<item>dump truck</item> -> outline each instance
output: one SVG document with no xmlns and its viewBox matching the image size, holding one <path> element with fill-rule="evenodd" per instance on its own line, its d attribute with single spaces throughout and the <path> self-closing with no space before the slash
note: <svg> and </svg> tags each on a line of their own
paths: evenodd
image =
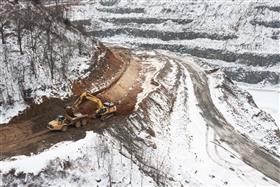
<svg viewBox="0 0 280 187">
<path fill-rule="evenodd" d="M 65 116 L 61 115 L 58 115 L 56 119 L 49 122 L 47 126 L 48 129 L 52 131 L 63 131 L 65 132 L 68 128 L 68 126 L 73 125 L 77 128 L 79 128 L 86 125 L 88 121 L 88 114 L 84 115 L 80 113 L 76 113 L 74 117 L 72 117 L 66 114 Z"/>
<path fill-rule="evenodd" d="M 73 125 L 78 128 L 87 124 L 91 117 L 92 118 L 97 118 L 103 120 L 104 120 L 112 116 L 117 110 L 117 109 L 114 103 L 110 101 L 105 101 L 104 103 L 96 96 L 92 95 L 87 92 L 83 92 L 73 104 L 74 105 L 65 107 L 66 116 L 60 115 L 58 115 L 56 119 L 53 120 L 48 123 L 47 128 L 52 131 L 66 131 L 68 128 L 68 126 Z M 79 111 L 79 107 L 82 103 L 86 101 L 87 100 L 91 101 L 96 104 L 98 105 L 97 110 L 96 110 L 94 115 L 82 114 Z"/>
</svg>

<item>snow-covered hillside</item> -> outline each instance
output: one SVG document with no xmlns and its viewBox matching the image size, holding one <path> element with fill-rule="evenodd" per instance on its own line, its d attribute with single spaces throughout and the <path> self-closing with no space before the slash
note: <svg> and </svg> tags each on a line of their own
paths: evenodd
<svg viewBox="0 0 280 187">
<path fill-rule="evenodd" d="M 70 26 L 63 23 L 63 19 L 54 14 L 53 10 L 44 8 L 39 5 L 35 6 L 31 2 L 25 1 L 21 1 L 17 4 L 1 1 L 0 6 L 0 19 L 2 35 L 2 42 L 0 46 L 0 124 L 8 122 L 11 118 L 27 107 L 32 102 L 40 103 L 42 100 L 42 96 L 63 98 L 72 94 L 71 89 L 71 84 L 74 80 L 84 78 L 89 75 L 91 66 L 95 63 L 94 53 L 96 42 L 84 37 L 79 31 Z"/>
<path fill-rule="evenodd" d="M 99 1 L 83 1 L 69 9 L 69 15 L 72 20 L 80 20 L 87 23 L 85 27 L 88 32 L 106 42 L 124 44 L 133 47 L 142 47 L 148 49 L 164 49 L 177 52 L 190 54 L 205 59 L 203 65 L 214 68 L 220 68 L 224 70 L 231 79 L 249 83 L 264 83 L 279 84 L 280 57 L 279 53 L 280 33 L 279 29 L 280 27 L 280 3 L 276 0 L 244 0 L 225 1 L 191 0 L 185 1 L 163 0 L 152 1 L 148 0 L 103 0 Z"/>
</svg>

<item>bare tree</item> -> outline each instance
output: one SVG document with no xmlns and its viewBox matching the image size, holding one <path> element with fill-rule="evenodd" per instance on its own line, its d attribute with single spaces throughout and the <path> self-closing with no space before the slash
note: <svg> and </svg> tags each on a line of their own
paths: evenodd
<svg viewBox="0 0 280 187">
<path fill-rule="evenodd" d="M 67 64 L 69 61 L 72 55 L 73 51 L 73 46 L 69 45 L 68 46 L 64 44 L 64 45 L 59 46 L 59 52 L 61 60 L 61 71 L 63 78 L 63 79 L 67 79 Z"/>
<path fill-rule="evenodd" d="M 18 43 L 21 55 L 25 54 L 23 52 L 22 43 L 23 33 L 25 25 L 24 18 L 23 20 L 24 16 L 24 15 L 21 10 L 19 10 L 14 14 L 15 18 L 15 21 L 16 25 L 15 30 Z"/>
<path fill-rule="evenodd" d="M 53 20 L 52 22 L 51 17 L 48 17 L 45 24 L 46 27 L 45 28 L 47 40 L 46 41 L 47 50 L 46 48 L 45 52 L 46 55 L 45 55 L 48 65 L 50 69 L 51 77 L 53 80 L 54 76 L 54 67 L 55 63 L 54 62 L 53 51 L 54 53 L 53 49 L 53 45 L 52 34 Z"/>
<path fill-rule="evenodd" d="M 8 64 L 8 47 L 6 46 L 4 46 L 4 62 L 7 68 Z"/>
<path fill-rule="evenodd" d="M 11 8 L 9 3 L 2 3 L 4 4 L 0 4 L 1 5 L 0 10 L 0 28 L 1 38 L 2 44 L 6 44 L 5 35 L 6 37 L 5 28 L 8 26 L 9 22 L 8 15 L 9 17 L 9 12 L 6 10 L 10 10 Z"/>
<path fill-rule="evenodd" d="M 6 44 L 5 37 L 5 28 L 8 24 L 9 23 L 7 19 L 3 16 L 1 14 L 0 19 L 0 30 L 1 36 L 2 44 Z"/>
</svg>

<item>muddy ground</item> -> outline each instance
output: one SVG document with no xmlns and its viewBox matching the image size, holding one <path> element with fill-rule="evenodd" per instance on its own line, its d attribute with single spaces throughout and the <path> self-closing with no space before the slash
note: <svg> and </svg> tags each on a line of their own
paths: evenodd
<svg viewBox="0 0 280 187">
<path fill-rule="evenodd" d="M 141 90 L 139 81 L 141 66 L 129 53 L 126 49 L 118 48 L 111 49 L 114 53 L 114 54 L 108 51 L 104 59 L 96 64 L 95 69 L 87 79 L 78 81 L 73 86 L 73 92 L 77 95 L 89 89 L 94 85 L 104 83 L 104 86 L 94 93 L 104 100 L 111 100 L 116 104 L 118 111 L 114 116 L 104 121 L 101 121 L 97 119 L 91 119 L 87 126 L 78 129 L 74 127 L 69 128 L 67 132 L 51 132 L 46 127 L 49 121 L 53 120 L 58 114 L 65 114 L 64 107 L 73 103 L 75 99 L 74 96 L 65 100 L 56 99 L 54 98 L 44 99 L 43 103 L 38 105 L 31 105 L 31 107 L 15 118 L 14 118 L 7 124 L 0 126 L 0 148 L 1 152 L 0 159 L 5 159 L 5 158 L 17 155 L 29 155 L 32 153 L 38 153 L 61 141 L 70 140 L 77 140 L 85 137 L 85 131 L 92 130 L 102 134 L 102 129 L 107 128 L 112 124 L 116 124 L 117 121 L 122 121 L 126 115 L 133 111 L 136 101 L 137 95 Z M 95 112 L 97 106 L 90 101 L 85 101 L 80 107 L 80 111 L 83 113 L 91 114 Z M 101 49 L 100 53 L 105 52 Z M 101 68 L 104 72 L 100 72 Z M 107 80 L 111 80 L 108 82 L 104 82 Z"/>
</svg>

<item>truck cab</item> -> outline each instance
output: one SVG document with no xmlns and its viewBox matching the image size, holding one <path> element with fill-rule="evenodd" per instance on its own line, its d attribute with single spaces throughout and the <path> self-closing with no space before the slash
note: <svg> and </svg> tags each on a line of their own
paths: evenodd
<svg viewBox="0 0 280 187">
<path fill-rule="evenodd" d="M 48 129 L 51 130 L 59 130 L 66 131 L 67 129 L 67 125 L 69 124 L 65 123 L 66 118 L 62 115 L 58 115 L 55 120 L 50 121 L 47 126 Z"/>
</svg>

